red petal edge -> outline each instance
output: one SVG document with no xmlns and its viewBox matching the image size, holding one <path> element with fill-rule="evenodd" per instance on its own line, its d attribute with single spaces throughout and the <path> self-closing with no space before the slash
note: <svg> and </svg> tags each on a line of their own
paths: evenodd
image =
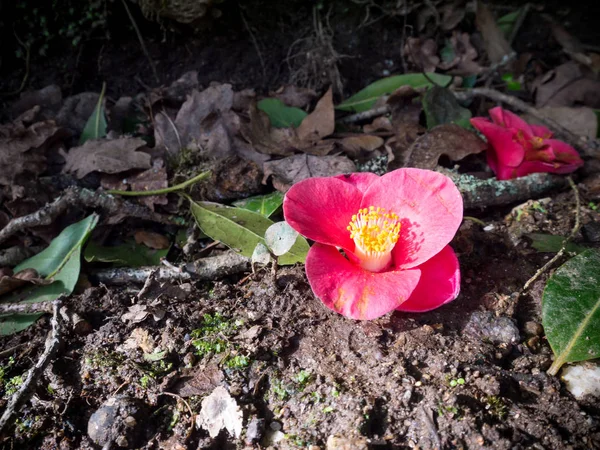
<svg viewBox="0 0 600 450">
<path fill-rule="evenodd" d="M 294 184 L 286 194 L 283 204 L 284 216 L 289 225 L 305 237 L 324 244 L 343 247 L 350 250 L 354 250 L 354 243 L 347 228 L 352 217 L 359 210 L 362 197 L 362 193 L 353 185 L 332 177 L 324 178 L 317 177 L 304 180 Z"/>
<path fill-rule="evenodd" d="M 426 262 L 418 267 L 421 271 L 421 277 L 417 286 L 407 301 L 400 305 L 397 310 L 405 312 L 426 312 L 437 308 L 455 299 L 458 295 L 460 291 L 460 272 L 458 260 L 454 251 L 450 246 L 446 246 L 442 251 Z"/>
<path fill-rule="evenodd" d="M 365 270 L 347 260 L 335 247 L 319 244 L 314 244 L 309 251 L 306 262 L 306 271 L 307 277 L 313 291 L 326 307 L 347 317 L 359 320 L 368 320 L 375 319 L 384 315 L 395 309 L 410 297 L 419 280 L 420 270 L 416 269 L 375 273 Z"/>
<path fill-rule="evenodd" d="M 360 192 L 364 193 L 371 184 L 379 178 L 379 176 L 373 173 L 367 172 L 362 172 L 358 173 L 353 173 L 340 175 L 333 177 L 335 178 L 351 184 L 357 188 Z"/>
</svg>

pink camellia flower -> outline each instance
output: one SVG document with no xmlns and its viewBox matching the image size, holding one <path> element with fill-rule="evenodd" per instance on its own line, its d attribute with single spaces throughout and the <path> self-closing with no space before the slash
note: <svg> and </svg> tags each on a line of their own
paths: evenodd
<svg viewBox="0 0 600 450">
<path fill-rule="evenodd" d="M 500 107 L 496 107 L 488 111 L 492 120 L 482 117 L 471 118 L 471 124 L 487 138 L 489 146 L 487 154 L 488 164 L 500 181 L 523 176 L 533 173 L 546 172 L 563 174 L 572 172 L 583 165 L 582 159 L 574 148 L 560 140 L 552 139 L 553 133 L 544 126 L 534 125 L 529 125 L 517 115 Z"/>
<path fill-rule="evenodd" d="M 347 317 L 364 320 L 375 319 L 395 309 L 410 312 L 421 312 L 431 310 L 455 299 L 460 291 L 460 272 L 457 257 L 449 244 L 462 221 L 463 205 L 459 191 L 449 178 L 435 171 L 407 168 L 393 171 L 381 177 L 371 173 L 357 173 L 324 178 L 309 178 L 294 185 L 287 193 L 283 205 L 286 222 L 299 233 L 316 242 L 310 249 L 306 261 L 306 273 L 313 292 L 329 308 Z"/>
</svg>

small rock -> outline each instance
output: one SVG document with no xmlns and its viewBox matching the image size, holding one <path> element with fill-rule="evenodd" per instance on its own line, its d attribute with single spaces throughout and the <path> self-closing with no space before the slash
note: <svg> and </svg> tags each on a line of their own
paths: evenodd
<svg viewBox="0 0 600 450">
<path fill-rule="evenodd" d="M 265 429 L 265 419 L 261 418 L 253 418 L 248 425 L 246 431 L 246 435 L 245 442 L 247 445 L 251 445 L 261 440 L 263 436 Z"/>
<path fill-rule="evenodd" d="M 143 419 L 149 416 L 146 406 L 140 401 L 136 399 L 124 396 L 117 396 L 110 398 L 93 413 L 88 422 L 88 435 L 92 441 L 98 445 L 103 446 L 111 442 L 123 448 L 135 448 L 140 447 L 144 430 L 147 424 Z"/>
<path fill-rule="evenodd" d="M 600 397 L 600 366 L 589 362 L 570 366 L 563 369 L 561 378 L 565 383 L 568 390 L 572 393 L 575 398 L 580 399 L 589 394 Z"/>
<path fill-rule="evenodd" d="M 490 341 L 495 344 L 517 344 L 520 340 L 520 334 L 518 329 L 512 320 L 507 317 L 495 317 L 493 313 L 489 312 L 474 312 L 465 327 L 464 332 L 481 339 Z"/>
<path fill-rule="evenodd" d="M 539 336 L 543 334 L 543 328 L 541 324 L 537 322 L 533 321 L 529 321 L 524 324 L 524 333 L 528 336 Z"/>
</svg>

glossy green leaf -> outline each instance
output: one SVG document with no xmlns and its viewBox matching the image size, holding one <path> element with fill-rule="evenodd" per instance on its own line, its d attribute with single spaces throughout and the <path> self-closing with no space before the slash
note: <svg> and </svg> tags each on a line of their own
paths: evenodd
<svg viewBox="0 0 600 450">
<path fill-rule="evenodd" d="M 274 98 L 267 98 L 258 102 L 257 107 L 260 110 L 266 113 L 270 120 L 271 125 L 276 128 L 298 127 L 303 120 L 307 115 L 307 113 L 301 109 L 294 107 L 290 107 L 284 104 L 281 100 Z"/>
<path fill-rule="evenodd" d="M 349 98 L 335 108 L 344 111 L 360 112 L 368 110 L 372 108 L 377 99 L 386 94 L 390 94 L 400 87 L 408 85 L 416 89 L 426 87 L 432 86 L 432 81 L 441 86 L 445 86 L 452 80 L 451 76 L 433 73 L 428 73 L 427 77 L 421 73 L 416 73 L 412 74 L 408 74 L 392 76 L 376 81 Z"/>
<path fill-rule="evenodd" d="M 0 336 L 12 335 L 27 328 L 38 320 L 44 313 L 31 313 L 29 314 L 0 314 Z"/>
<path fill-rule="evenodd" d="M 267 246 L 275 256 L 281 256 L 290 251 L 299 235 L 297 231 L 290 227 L 288 223 L 284 221 L 272 224 L 266 231 L 264 237 Z"/>
<path fill-rule="evenodd" d="M 251 197 L 233 202 L 234 206 L 252 211 L 260 214 L 266 217 L 270 217 L 283 204 L 284 194 L 278 191 L 276 191 L 270 194 Z"/>
<path fill-rule="evenodd" d="M 455 97 L 448 89 L 437 86 L 433 86 L 424 94 L 422 102 L 424 111 L 426 116 L 427 128 L 430 129 L 438 125 L 454 123 L 465 128 L 471 128 L 469 120 L 472 116 L 470 110 L 461 106 L 458 102 Z"/>
<path fill-rule="evenodd" d="M 565 238 L 561 236 L 539 233 L 532 233 L 525 235 L 532 240 L 531 246 L 539 252 L 558 252 L 562 247 Z M 582 253 L 587 248 L 570 242 L 566 246 L 566 251 L 572 253 Z"/>
<path fill-rule="evenodd" d="M 522 12 L 522 8 L 510 13 L 509 13 L 499 18 L 497 22 L 498 27 L 507 38 L 510 35 L 515 25 L 518 18 Z"/>
<path fill-rule="evenodd" d="M 79 143 L 80 145 L 91 139 L 98 139 L 107 136 L 107 123 L 103 103 L 106 84 L 104 82 L 102 88 L 96 107 L 86 123 L 80 137 Z"/>
<path fill-rule="evenodd" d="M 114 267 L 138 267 L 159 265 L 162 257 L 166 257 L 170 249 L 169 248 L 160 250 L 152 249 L 142 244 L 138 244 L 132 240 L 116 246 L 101 246 L 92 240 L 86 247 L 84 253 L 84 257 L 87 262 L 93 262 L 97 261 L 113 263 Z"/>
<path fill-rule="evenodd" d="M 548 341 L 555 355 L 555 361 L 547 372 L 555 376 L 562 365 L 569 362 L 583 361 L 600 357 L 600 249 L 588 249 L 565 263 L 552 275 L 547 284 L 543 295 L 542 314 L 542 321 Z"/>
<path fill-rule="evenodd" d="M 257 213 L 239 208 L 231 207 L 209 202 L 191 202 L 191 211 L 199 227 L 207 236 L 224 244 L 245 256 L 251 258 L 258 243 L 265 245 L 264 235 L 267 229 L 273 224 L 271 220 Z M 308 251 L 308 242 L 303 238 L 299 238 L 288 253 L 279 258 L 278 263 L 282 265 L 293 264 L 297 262 L 303 262 Z"/>
</svg>

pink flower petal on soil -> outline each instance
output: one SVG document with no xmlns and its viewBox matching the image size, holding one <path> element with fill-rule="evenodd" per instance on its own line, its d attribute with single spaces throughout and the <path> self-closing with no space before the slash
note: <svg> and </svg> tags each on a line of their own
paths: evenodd
<svg viewBox="0 0 600 450">
<path fill-rule="evenodd" d="M 423 312 L 432 310 L 452 301 L 458 296 L 460 289 L 460 272 L 458 260 L 453 250 L 450 246 L 446 246 L 442 251 L 417 268 L 421 270 L 421 277 L 417 286 L 407 301 L 401 304 L 397 309 L 406 312 Z"/>
<path fill-rule="evenodd" d="M 494 123 L 505 128 L 513 128 L 517 130 L 521 130 L 525 132 L 530 135 L 535 134 L 529 124 L 517 115 L 511 112 L 500 107 L 496 107 L 489 110 L 488 112 Z"/>
<path fill-rule="evenodd" d="M 525 155 L 525 151 L 522 145 L 516 142 L 514 133 L 510 130 L 491 123 L 488 119 L 476 117 L 470 120 L 471 124 L 485 136 L 488 141 L 489 146 L 492 147 L 487 151 L 495 151 L 496 159 L 500 166 L 508 166 L 517 167 L 523 160 Z"/>
<path fill-rule="evenodd" d="M 373 173 L 369 172 L 363 172 L 359 173 L 355 173 L 339 175 L 334 177 L 335 178 L 351 184 L 357 188 L 360 192 L 364 193 L 371 184 L 379 178 L 379 176 Z"/>
<path fill-rule="evenodd" d="M 401 227 L 398 240 L 392 252 L 395 269 L 408 269 L 420 265 L 441 251 L 453 238 L 462 220 L 463 212 L 463 202 L 459 191 L 449 178 L 437 172 L 419 169 L 407 168 L 393 171 L 384 175 L 370 185 L 363 199 L 361 207 L 378 206 L 393 211 L 401 218 Z"/>
<path fill-rule="evenodd" d="M 418 283 L 420 275 L 420 269 L 416 269 L 375 273 L 365 270 L 347 260 L 335 247 L 319 244 L 314 244 L 309 251 L 306 262 L 306 271 L 309 282 L 313 291 L 326 307 L 347 317 L 359 320 L 371 320 L 382 316 L 395 309 L 402 303 L 408 299 Z"/>
<path fill-rule="evenodd" d="M 350 236 L 347 227 L 353 215 L 359 210 L 362 197 L 362 193 L 352 184 L 331 177 L 329 178 L 310 178 L 299 182 L 292 186 L 286 194 L 283 204 L 284 216 L 289 225 L 305 237 L 324 244 L 343 247 L 352 250 L 354 249 L 354 243 Z"/>
<path fill-rule="evenodd" d="M 544 141 L 545 144 L 550 145 L 553 150 L 555 155 L 558 162 L 566 163 L 575 166 L 576 168 L 581 167 L 584 163 L 579 154 L 573 147 L 562 141 L 553 139 L 549 139 Z"/>
</svg>

